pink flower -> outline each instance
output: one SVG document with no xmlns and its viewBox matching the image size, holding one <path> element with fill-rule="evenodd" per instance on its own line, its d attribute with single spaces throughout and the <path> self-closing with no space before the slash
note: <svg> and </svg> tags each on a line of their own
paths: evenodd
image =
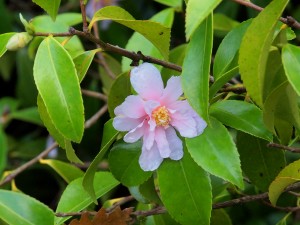
<svg viewBox="0 0 300 225">
<path fill-rule="evenodd" d="M 138 95 L 129 95 L 122 104 L 115 108 L 116 117 L 114 118 L 113 125 L 116 130 L 123 131 L 129 131 L 124 137 L 124 141 L 128 143 L 132 143 L 137 141 L 141 138 L 143 138 L 142 152 L 139 159 L 139 164 L 144 171 L 152 171 L 158 168 L 164 158 L 169 158 L 173 160 L 180 160 L 183 156 L 183 145 L 181 139 L 176 135 L 176 130 L 184 137 L 191 138 L 195 137 L 202 133 L 207 125 L 205 121 L 195 112 L 186 100 L 178 100 L 183 93 L 179 76 L 174 76 L 169 79 L 165 89 L 159 70 L 151 64 L 144 63 L 139 66 L 132 69 L 130 78 L 132 86 Z"/>
</svg>

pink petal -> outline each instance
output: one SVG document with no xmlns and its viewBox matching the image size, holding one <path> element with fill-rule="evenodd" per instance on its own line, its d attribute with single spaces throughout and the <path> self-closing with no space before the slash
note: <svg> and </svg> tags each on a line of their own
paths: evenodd
<svg viewBox="0 0 300 225">
<path fill-rule="evenodd" d="M 157 127 L 155 131 L 155 140 L 160 153 L 161 157 L 166 158 L 168 158 L 169 157 L 171 152 L 168 141 L 169 141 L 166 136 L 166 134 L 165 129 L 161 127 Z"/>
<path fill-rule="evenodd" d="M 121 115 L 123 115 L 123 113 L 121 105 L 117 106 L 114 110 L 114 113 L 116 116 Z"/>
<path fill-rule="evenodd" d="M 176 101 L 183 93 L 181 83 L 181 78 L 178 76 L 173 76 L 168 80 L 167 85 L 163 92 L 163 94 L 160 100 L 163 104 L 167 105 L 171 103 Z"/>
<path fill-rule="evenodd" d="M 144 109 L 144 102 L 139 96 L 129 95 L 122 104 L 115 109 L 115 112 L 122 112 L 122 114 L 130 118 L 139 118 L 146 115 L 146 113 Z"/>
<path fill-rule="evenodd" d="M 181 139 L 177 136 L 176 132 L 173 127 L 170 127 L 166 129 L 166 137 L 169 143 L 171 150 L 170 156 L 169 157 L 173 160 L 180 160 L 183 156 L 183 145 Z"/>
<path fill-rule="evenodd" d="M 137 127 L 130 131 L 125 135 L 123 139 L 124 139 L 125 142 L 129 143 L 133 143 L 139 140 L 143 135 L 145 131 L 145 124 L 144 126 L 145 121 L 142 122 L 142 123 L 137 126 Z"/>
<path fill-rule="evenodd" d="M 146 127 L 145 130 L 143 138 L 143 145 L 145 149 L 150 150 L 152 147 L 154 143 L 155 135 L 155 130 L 153 130 L 153 131 L 149 129 L 149 125 L 147 129 Z"/>
<path fill-rule="evenodd" d="M 137 127 L 143 120 L 142 118 L 138 119 L 135 119 L 122 116 L 116 116 L 113 120 L 113 126 L 116 130 L 121 131 L 129 131 Z"/>
<path fill-rule="evenodd" d="M 177 129 L 181 135 L 181 136 L 191 138 L 197 136 L 197 126 L 196 122 L 192 116 L 186 115 L 181 114 L 177 112 L 173 113 L 175 114 L 171 114 L 171 125 Z"/>
<path fill-rule="evenodd" d="M 160 107 L 160 103 L 157 101 L 151 100 L 149 100 L 145 102 L 144 105 L 145 112 L 150 116 L 152 115 L 153 110 L 157 108 L 159 105 Z"/>
<path fill-rule="evenodd" d="M 193 117 L 196 122 L 197 135 L 195 136 L 197 136 L 203 133 L 204 129 L 208 126 L 207 125 L 206 121 L 205 121 L 195 112 L 193 116 Z"/>
<path fill-rule="evenodd" d="M 162 95 L 163 89 L 163 82 L 159 71 L 156 67 L 151 64 L 147 63 L 144 63 L 139 66 L 132 69 L 130 77 L 131 83 L 134 89 L 143 99 L 148 100 L 153 100 L 160 99 L 158 98 Z"/>
<path fill-rule="evenodd" d="M 151 149 L 147 150 L 145 148 L 143 144 L 142 151 L 142 152 L 139 159 L 139 163 L 141 167 L 144 171 L 153 171 L 157 169 L 160 165 L 162 163 L 163 159 L 160 155 L 159 151 L 155 143 L 154 144 Z"/>
</svg>

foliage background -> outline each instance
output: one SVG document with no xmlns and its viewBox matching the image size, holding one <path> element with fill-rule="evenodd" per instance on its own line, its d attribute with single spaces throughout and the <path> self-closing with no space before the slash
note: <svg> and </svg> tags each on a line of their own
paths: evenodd
<svg viewBox="0 0 300 225">
<path fill-rule="evenodd" d="M 33 60 L 28 55 L 27 49 L 23 49 L 17 52 L 7 52 L 0 60 L 0 103 L 9 98 L 14 102 L 18 102 L 18 110 L 36 106 L 37 91 L 34 83 L 32 74 Z M 48 136 L 47 130 L 42 126 L 28 122 L 23 119 L 13 119 L 5 129 L 8 140 L 8 152 L 6 170 L 10 170 L 19 166 L 34 157 L 45 148 Z M 15 188 L 39 200 L 54 209 L 62 192 L 67 185 L 65 181 L 46 165 L 36 164 L 15 178 Z M 258 202 L 254 202 L 241 205 L 237 205 L 226 209 L 232 220 L 232 224 L 253 224 L 260 225 L 275 224 L 286 214 Z M 19 12 L 26 18 L 32 18 L 38 15 L 45 14 L 43 10 L 29 0 L 24 1 L 10 0 L 0 0 L 0 34 L 13 31 L 23 31 L 23 26 L 19 21 Z M 78 157 L 87 164 L 95 157 L 99 150 L 104 124 L 110 117 L 107 112 L 97 123 L 87 130 L 81 143 L 74 146 Z M 167 7 L 157 2 L 149 0 L 124 0 L 119 2 L 120 6 L 125 9 L 138 19 L 147 19 Z M 232 19 L 240 22 L 257 15 L 255 11 L 228 0 L 224 0 L 214 12 L 223 14 Z M 101 38 L 106 42 L 125 47 L 133 31 L 116 23 L 111 23 L 108 30 L 101 30 Z M 86 89 L 102 92 L 104 83 L 99 74 L 104 73 L 95 62 L 90 69 L 86 78 L 81 86 Z M 176 12 L 172 30 L 171 49 L 185 42 L 184 29 L 184 12 Z M 215 34 L 214 33 L 213 55 L 214 55 L 221 41 L 228 31 L 232 28 L 232 24 L 224 24 L 221 20 L 214 24 Z M 96 99 L 84 96 L 84 101 L 86 118 L 90 118 L 104 103 Z M 65 0 L 61 2 L 60 12 L 80 12 L 78 0 Z M 297 0 L 290 2 L 284 14 L 293 16 L 296 20 L 300 21 L 300 6 Z M 103 199 L 114 198 L 130 195 L 126 187 L 121 186 L 104 196 Z M 66 162 L 65 151 L 58 150 L 56 158 Z M 293 215 L 294 219 L 289 219 L 288 224 L 300 224 L 295 222 L 300 216 L 298 212 Z M 265 0 L 252 1 L 263 7 L 271 1 Z M 82 41 L 86 49 L 94 48 L 93 44 L 86 41 Z M 2 107 L 2 118 L 13 109 Z M 298 158 L 294 154 L 287 154 L 287 160 L 292 161 Z M 292 43 L 299 45 L 299 30 L 295 30 L 297 37 Z M 247 187 L 247 194 L 254 194 L 256 190 L 252 187 Z M 101 166 L 103 170 L 107 170 L 107 163 L 103 162 Z M 122 58 L 118 55 L 111 54 L 120 62 Z M 290 205 L 289 199 L 286 199 L 286 205 Z M 233 197 L 236 193 L 232 189 Z"/>
</svg>

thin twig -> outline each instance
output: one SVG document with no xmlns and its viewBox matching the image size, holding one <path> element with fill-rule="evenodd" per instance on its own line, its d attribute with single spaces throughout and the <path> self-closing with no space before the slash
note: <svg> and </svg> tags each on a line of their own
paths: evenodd
<svg viewBox="0 0 300 225">
<path fill-rule="evenodd" d="M 270 143 L 266 145 L 268 146 L 266 147 L 270 147 L 277 148 L 289 151 L 295 153 L 300 153 L 300 148 L 286 146 L 276 143 Z"/>
<path fill-rule="evenodd" d="M 220 89 L 219 93 L 220 92 L 233 92 L 239 94 L 245 93 L 246 92 L 246 88 L 244 87 L 235 87 L 229 86 L 231 87 L 227 87 Z"/>
<path fill-rule="evenodd" d="M 119 207 L 124 204 L 131 201 L 135 200 L 135 198 L 134 197 L 130 195 L 131 196 L 122 197 L 122 199 L 114 204 L 110 207 L 105 210 L 108 212 L 108 213 L 113 211 L 118 207 Z"/>
<path fill-rule="evenodd" d="M 80 0 L 80 5 L 82 17 L 83 25 L 83 32 L 88 32 L 88 26 L 86 16 L 86 12 L 85 5 L 83 0 Z"/>
<path fill-rule="evenodd" d="M 262 201 L 263 203 L 264 204 L 268 206 L 281 211 L 290 212 L 295 212 L 300 210 L 300 207 L 285 207 L 275 206 L 270 203 L 267 201 Z"/>
<path fill-rule="evenodd" d="M 108 106 L 106 103 L 101 109 L 88 120 L 85 123 L 85 129 L 89 128 L 107 111 L 108 107 Z"/>
<path fill-rule="evenodd" d="M 101 93 L 93 91 L 82 89 L 81 90 L 82 94 L 86 95 L 87 96 L 99 99 L 104 101 L 108 101 L 106 100 L 108 99 L 107 96 Z"/>
<path fill-rule="evenodd" d="M 291 27 L 295 28 L 296 29 L 300 29 L 300 23 L 292 17 L 290 16 L 285 17 L 287 18 L 282 17 L 281 16 L 280 21 L 286 24 Z M 231 0 L 237 3 L 245 6 L 249 8 L 251 8 L 257 11 L 262 11 L 265 9 L 259 6 L 258 6 L 250 1 L 242 0 Z"/>
<path fill-rule="evenodd" d="M 22 165 L 16 169 L 11 173 L 4 178 L 0 183 L 0 187 L 1 186 L 11 181 L 12 180 L 19 174 L 28 168 L 36 163 L 41 159 L 45 157 L 54 149 L 59 145 L 55 142 L 52 145 L 43 151 L 37 156 L 26 163 Z"/>
</svg>

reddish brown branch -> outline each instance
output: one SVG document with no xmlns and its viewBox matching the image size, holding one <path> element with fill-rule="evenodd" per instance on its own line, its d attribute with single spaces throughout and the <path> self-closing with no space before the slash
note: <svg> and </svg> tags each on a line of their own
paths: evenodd
<svg viewBox="0 0 300 225">
<path fill-rule="evenodd" d="M 291 27 L 295 28 L 296 29 L 300 29 L 300 23 L 292 17 L 290 16 L 285 17 L 287 18 L 282 17 L 281 16 L 280 21 L 286 24 Z M 251 8 L 257 11 L 262 11 L 265 9 L 261 7 L 256 5 L 250 1 L 242 0 L 231 0 L 241 5 L 243 5 L 249 8 Z"/>
<path fill-rule="evenodd" d="M 295 153 L 300 153 L 300 148 L 286 146 L 276 143 L 270 143 L 266 146 L 269 147 L 277 148 L 288 151 Z"/>
<path fill-rule="evenodd" d="M 82 17 L 83 25 L 83 32 L 88 32 L 88 26 L 86 16 L 86 12 L 85 5 L 83 0 L 80 0 L 80 5 Z"/>
</svg>

